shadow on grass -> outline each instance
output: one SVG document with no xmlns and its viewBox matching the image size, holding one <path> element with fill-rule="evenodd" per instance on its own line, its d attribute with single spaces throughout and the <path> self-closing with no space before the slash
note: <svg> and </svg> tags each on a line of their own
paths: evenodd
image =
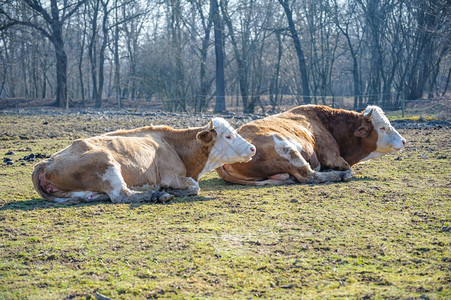
<svg viewBox="0 0 451 300">
<path fill-rule="evenodd" d="M 217 199 L 214 197 L 194 196 L 187 196 L 183 197 L 176 197 L 171 201 L 167 203 L 154 203 L 146 202 L 130 203 L 130 207 L 131 209 L 145 205 L 175 205 L 181 203 L 190 203 L 208 201 Z M 109 203 L 112 204 L 114 203 Z"/>
<path fill-rule="evenodd" d="M 261 186 L 247 185 L 242 185 L 229 183 L 219 178 L 213 178 L 209 179 L 203 180 L 200 183 L 201 191 L 217 191 L 222 189 L 225 190 L 238 190 L 261 189 L 268 189 L 278 187 L 278 185 L 265 185 Z M 378 178 L 373 178 L 366 176 L 360 176 L 354 177 L 349 181 L 345 182 L 329 182 L 313 184 L 306 184 L 296 183 L 288 185 L 283 186 L 305 186 L 303 187 L 312 186 L 333 186 L 339 184 L 349 184 L 355 181 L 358 182 L 363 182 L 378 181 Z"/>
<path fill-rule="evenodd" d="M 13 210 L 29 211 L 34 210 L 39 210 L 59 208 L 82 207 L 100 205 L 117 205 L 109 201 L 103 201 L 87 202 L 76 204 L 68 204 L 66 205 L 48 201 L 41 198 L 33 198 L 35 199 L 20 201 L 15 201 L 7 203 L 0 205 L 0 211 Z M 179 203 L 188 203 L 193 202 L 214 200 L 214 197 L 192 196 L 186 197 L 177 197 L 173 200 L 168 203 L 153 203 L 149 202 L 129 203 L 130 209 L 133 209 L 145 205 L 173 205 Z"/>
<path fill-rule="evenodd" d="M 11 210 L 24 210 L 22 211 L 41 209 L 47 209 L 56 207 L 57 205 L 54 203 L 49 202 L 41 198 L 34 198 L 34 199 L 22 201 L 15 201 L 6 203 L 0 206 L 0 211 Z"/>
<path fill-rule="evenodd" d="M 103 204 L 114 205 L 114 203 L 107 201 L 100 201 L 66 205 L 48 201 L 41 198 L 35 198 L 30 200 L 9 202 L 0 206 L 0 211 L 11 210 L 20 210 L 24 211 L 33 210 L 51 209 L 56 208 L 83 207 Z M 260 189 L 270 189 L 277 186 L 271 185 L 259 186 L 247 185 L 240 185 L 228 183 L 219 178 L 214 178 L 210 179 L 202 180 L 200 184 L 201 188 L 201 192 L 211 192 L 223 190 L 229 190 L 227 191 L 235 190 L 235 191 Z M 174 205 L 178 203 L 191 203 L 195 202 L 215 200 L 217 197 L 191 196 L 185 197 L 177 197 L 170 202 L 165 204 L 159 203 L 142 202 L 138 203 L 129 203 L 131 209 L 145 205 Z M 361 176 L 357 177 L 353 177 L 349 182 L 330 182 L 319 184 L 301 184 L 297 183 L 292 185 L 299 186 L 333 186 L 339 184 L 349 184 L 354 181 L 359 182 L 364 182 L 377 181 L 378 179 L 365 176 Z"/>
<path fill-rule="evenodd" d="M 59 208 L 78 207 L 95 205 L 102 204 L 112 204 L 111 202 L 105 201 L 92 202 L 88 203 L 73 204 L 69 205 L 59 204 L 54 202 L 48 201 L 42 198 L 35 198 L 30 200 L 18 201 L 9 202 L 0 206 L 0 211 L 11 210 L 23 210 L 21 211 L 36 210 Z"/>
</svg>

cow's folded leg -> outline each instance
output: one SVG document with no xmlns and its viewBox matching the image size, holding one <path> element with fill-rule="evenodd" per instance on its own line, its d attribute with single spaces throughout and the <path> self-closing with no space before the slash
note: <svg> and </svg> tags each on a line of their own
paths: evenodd
<svg viewBox="0 0 451 300">
<path fill-rule="evenodd" d="M 318 180 L 318 182 L 330 182 L 347 181 L 351 179 L 352 177 L 352 173 L 351 169 L 344 171 L 331 170 L 325 171 L 315 172 L 315 177 L 314 175 L 315 180 Z"/>
<path fill-rule="evenodd" d="M 349 164 L 341 157 L 338 150 L 336 151 L 331 151 L 329 152 L 325 151 L 325 155 L 324 153 L 320 158 L 321 168 L 324 169 L 328 169 L 342 171 L 346 171 L 350 169 L 351 168 Z"/>
<path fill-rule="evenodd" d="M 349 181 L 352 177 L 352 171 L 350 165 L 337 153 L 332 151 L 328 157 L 328 164 L 322 163 L 321 165 L 322 169 L 326 168 L 328 169 L 321 172 L 317 172 L 318 177 L 323 177 L 327 179 L 331 178 L 334 180 L 325 180 L 328 181 Z"/>
<path fill-rule="evenodd" d="M 324 172 L 313 170 L 308 162 L 304 158 L 299 151 L 287 142 L 285 141 L 278 140 L 278 146 L 277 150 L 280 156 L 277 166 L 281 169 L 287 170 L 283 173 L 278 173 L 271 176 L 270 179 L 276 178 L 281 179 L 286 177 L 285 173 L 290 174 L 296 178 L 301 183 L 317 183 L 330 182 L 343 181 L 349 177 L 351 170 L 343 171 L 332 170 Z"/>
<path fill-rule="evenodd" d="M 352 178 L 352 173 L 351 169 L 344 171 L 331 170 L 325 171 L 316 171 L 311 169 L 309 165 L 297 169 L 291 174 L 301 183 L 319 183 L 330 182 L 347 181 Z"/>
<path fill-rule="evenodd" d="M 125 189 L 117 193 L 113 193 L 109 194 L 110 198 L 113 203 L 136 203 L 140 202 L 161 203 L 166 203 L 173 199 L 174 195 L 161 191 L 133 191 L 129 189 Z"/>
<path fill-rule="evenodd" d="M 174 197 L 174 195 L 166 193 L 167 192 L 161 191 L 155 191 L 152 193 L 151 202 L 156 203 L 166 203 L 173 199 Z"/>
<path fill-rule="evenodd" d="M 102 178 L 103 180 L 102 182 L 106 193 L 109 197 L 113 203 L 129 203 L 142 202 L 165 203 L 171 200 L 174 196 L 167 193 L 156 190 L 142 191 L 135 191 L 128 188 L 121 174 L 119 165 L 111 165 L 107 170 L 105 174 Z"/>
<path fill-rule="evenodd" d="M 173 177 L 169 185 L 168 184 L 166 190 L 167 188 L 168 193 L 172 194 L 178 197 L 190 196 L 194 196 L 199 194 L 200 189 L 199 185 L 193 178 L 189 177 Z"/>
</svg>

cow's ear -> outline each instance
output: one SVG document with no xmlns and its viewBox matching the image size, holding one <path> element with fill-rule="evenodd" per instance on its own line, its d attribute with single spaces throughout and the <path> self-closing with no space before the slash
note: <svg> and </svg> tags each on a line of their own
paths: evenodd
<svg viewBox="0 0 451 300">
<path fill-rule="evenodd" d="M 354 133 L 355 136 L 363 138 L 364 137 L 368 136 L 370 129 L 369 127 L 365 125 L 361 125 Z"/>
<path fill-rule="evenodd" d="M 205 145 L 207 145 L 213 142 L 215 138 L 214 134 L 210 131 L 200 131 L 196 136 L 196 138 L 200 141 Z"/>
</svg>

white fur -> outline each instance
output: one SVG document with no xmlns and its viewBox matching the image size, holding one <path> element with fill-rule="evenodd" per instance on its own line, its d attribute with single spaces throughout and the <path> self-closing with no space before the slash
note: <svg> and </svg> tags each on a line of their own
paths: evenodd
<svg viewBox="0 0 451 300">
<path fill-rule="evenodd" d="M 367 116 L 371 111 L 371 116 L 370 118 L 374 127 L 378 134 L 377 147 L 371 154 L 363 159 L 363 161 L 373 158 L 382 156 L 386 154 L 391 152 L 398 151 L 404 147 L 405 140 L 390 123 L 381 108 L 377 106 L 368 106 L 364 112 L 364 116 Z"/>
<path fill-rule="evenodd" d="M 213 119 L 213 129 L 216 131 L 217 135 L 216 139 L 212 148 L 205 166 L 199 175 L 199 179 L 205 173 L 222 165 L 227 163 L 229 164 L 239 162 L 246 162 L 250 161 L 255 153 L 250 150 L 254 146 L 241 137 L 236 131 L 226 120 L 217 117 Z M 231 139 L 225 137 L 230 135 Z"/>
<path fill-rule="evenodd" d="M 77 192 L 73 192 L 71 193 L 71 197 L 76 197 L 88 200 L 94 200 L 103 196 L 105 194 L 101 193 L 98 193 L 90 191 L 81 191 Z"/>
<path fill-rule="evenodd" d="M 275 150 L 279 155 L 287 160 L 296 167 L 300 167 L 301 168 L 307 165 L 307 161 L 303 158 L 301 154 L 302 150 L 302 145 L 297 142 L 293 140 L 288 139 L 284 140 L 279 139 L 276 135 L 273 135 L 274 142 L 274 146 Z M 295 152 L 296 153 L 298 157 L 296 158 L 292 158 L 291 152 Z"/>
<path fill-rule="evenodd" d="M 112 189 L 112 190 L 109 195 L 110 197 L 115 196 L 120 197 L 120 191 L 121 191 L 128 188 L 122 176 L 120 168 L 120 164 L 115 164 L 107 168 L 106 172 L 102 175 L 102 180 L 108 182 Z"/>
<path fill-rule="evenodd" d="M 193 179 L 194 178 L 188 177 L 187 180 L 187 184 L 188 182 L 189 186 L 187 190 L 188 191 L 190 195 L 198 195 L 200 190 L 200 188 L 198 182 Z"/>
</svg>

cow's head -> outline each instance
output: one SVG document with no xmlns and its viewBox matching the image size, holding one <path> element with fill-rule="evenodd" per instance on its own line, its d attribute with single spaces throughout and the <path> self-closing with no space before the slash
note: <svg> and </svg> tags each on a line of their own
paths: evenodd
<svg viewBox="0 0 451 300">
<path fill-rule="evenodd" d="M 202 174 L 208 171 L 216 168 L 226 163 L 246 162 L 250 161 L 256 152 L 256 148 L 239 135 L 236 131 L 227 121 L 222 118 L 217 117 L 212 119 L 205 129 L 197 134 L 197 138 L 204 144 L 209 144 L 213 143 L 207 162 Z"/>
<path fill-rule="evenodd" d="M 362 113 L 364 118 L 366 122 L 371 122 L 373 129 L 377 134 L 376 150 L 372 151 L 370 155 L 362 160 L 366 160 L 384 155 L 391 152 L 398 151 L 402 149 L 406 143 L 406 139 L 401 136 L 393 126 L 392 126 L 382 110 L 382 109 L 377 106 L 368 106 Z M 356 130 L 355 135 L 361 137 L 365 137 L 371 133 L 368 126 L 363 125 Z"/>
</svg>

